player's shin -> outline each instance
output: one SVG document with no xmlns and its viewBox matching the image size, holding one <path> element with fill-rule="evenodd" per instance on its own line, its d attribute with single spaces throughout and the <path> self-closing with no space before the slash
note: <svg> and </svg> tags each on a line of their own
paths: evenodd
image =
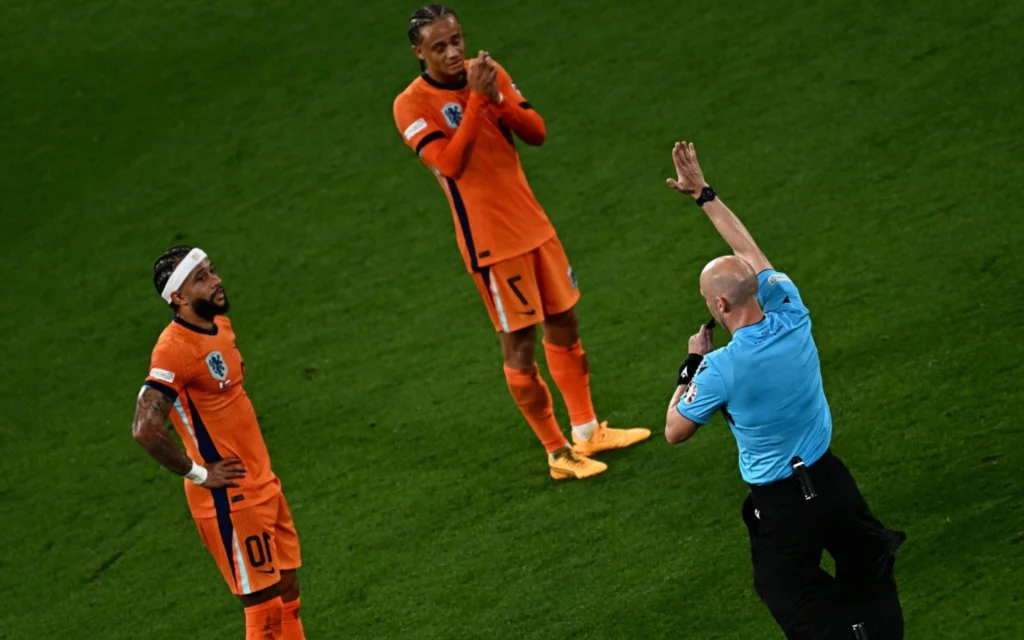
<svg viewBox="0 0 1024 640">
<path fill-rule="evenodd" d="M 568 444 L 554 417 L 552 397 L 548 388 L 536 367 L 528 371 L 523 371 L 511 368 L 506 365 L 504 370 L 509 389 L 517 405 L 548 453 L 554 452 Z"/>
<path fill-rule="evenodd" d="M 246 626 L 246 640 L 284 640 L 282 628 L 283 604 L 280 596 L 266 602 L 250 606 L 245 608 Z"/>
<path fill-rule="evenodd" d="M 589 368 L 586 355 L 579 340 L 570 347 L 559 346 L 544 340 L 544 347 L 550 373 L 563 397 L 568 409 L 573 430 L 578 439 L 589 440 L 597 424 L 596 416 L 591 397 Z"/>
<path fill-rule="evenodd" d="M 283 620 L 282 622 L 283 640 L 305 640 L 304 632 L 300 616 L 300 598 L 283 603 Z"/>
</svg>

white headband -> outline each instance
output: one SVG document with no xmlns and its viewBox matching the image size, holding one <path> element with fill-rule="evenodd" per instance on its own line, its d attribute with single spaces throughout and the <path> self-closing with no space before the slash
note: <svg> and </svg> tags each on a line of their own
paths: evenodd
<svg viewBox="0 0 1024 640">
<path fill-rule="evenodd" d="M 179 290 L 191 272 L 208 256 L 203 250 L 198 248 L 193 248 L 177 266 L 171 275 L 165 286 L 161 295 L 164 300 L 169 303 L 171 302 L 171 294 Z"/>
</svg>

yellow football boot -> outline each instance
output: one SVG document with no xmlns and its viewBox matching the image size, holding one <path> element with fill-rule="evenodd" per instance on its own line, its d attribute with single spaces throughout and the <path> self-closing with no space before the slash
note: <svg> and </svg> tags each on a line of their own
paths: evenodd
<svg viewBox="0 0 1024 640">
<path fill-rule="evenodd" d="M 571 447 L 567 446 L 562 449 L 548 456 L 551 477 L 556 480 L 573 479 L 585 479 L 600 474 L 608 469 L 606 464 L 575 453 Z"/>
<path fill-rule="evenodd" d="M 591 456 L 604 451 L 628 447 L 648 439 L 651 435 L 651 431 L 645 428 L 617 429 L 607 427 L 607 422 L 602 422 L 595 428 L 590 440 L 582 440 L 573 433 L 573 449 L 575 453 L 584 456 Z"/>
</svg>

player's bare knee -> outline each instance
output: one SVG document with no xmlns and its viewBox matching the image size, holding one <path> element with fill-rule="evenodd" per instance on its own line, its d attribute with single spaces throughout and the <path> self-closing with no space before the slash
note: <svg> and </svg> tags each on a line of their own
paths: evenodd
<svg viewBox="0 0 1024 640">
<path fill-rule="evenodd" d="M 534 361 L 534 346 L 531 341 L 530 343 L 523 343 L 516 345 L 512 355 L 515 363 L 515 367 L 524 370 L 531 369 L 535 366 Z"/>
<path fill-rule="evenodd" d="M 239 595 L 238 597 L 244 608 L 246 608 L 262 604 L 274 599 L 280 595 L 280 583 L 250 594 Z"/>
<path fill-rule="evenodd" d="M 281 597 L 284 602 L 290 602 L 299 598 L 300 594 L 300 587 L 298 578 L 295 569 L 288 571 L 281 571 L 281 579 L 278 586 Z"/>
<path fill-rule="evenodd" d="M 528 371 L 533 369 L 535 365 L 534 356 L 536 336 L 535 327 L 530 327 L 523 330 L 502 334 L 501 339 L 505 364 L 511 368 L 523 371 Z"/>
<path fill-rule="evenodd" d="M 556 345 L 568 347 L 573 345 L 579 340 L 579 336 L 577 316 L 574 308 L 565 312 L 548 316 L 545 320 L 544 327 L 546 340 Z"/>
<path fill-rule="evenodd" d="M 561 313 L 549 315 L 545 320 L 546 324 L 561 328 L 572 329 L 576 329 L 578 320 L 576 312 L 574 307 Z"/>
</svg>

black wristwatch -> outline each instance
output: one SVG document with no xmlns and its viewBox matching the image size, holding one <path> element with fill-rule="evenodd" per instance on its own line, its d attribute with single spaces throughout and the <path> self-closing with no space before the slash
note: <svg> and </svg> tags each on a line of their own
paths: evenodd
<svg viewBox="0 0 1024 640">
<path fill-rule="evenodd" d="M 700 194 L 696 200 L 696 204 L 701 207 L 705 204 L 714 200 L 717 196 L 715 190 L 709 186 L 704 186 L 701 191 Z"/>
</svg>

